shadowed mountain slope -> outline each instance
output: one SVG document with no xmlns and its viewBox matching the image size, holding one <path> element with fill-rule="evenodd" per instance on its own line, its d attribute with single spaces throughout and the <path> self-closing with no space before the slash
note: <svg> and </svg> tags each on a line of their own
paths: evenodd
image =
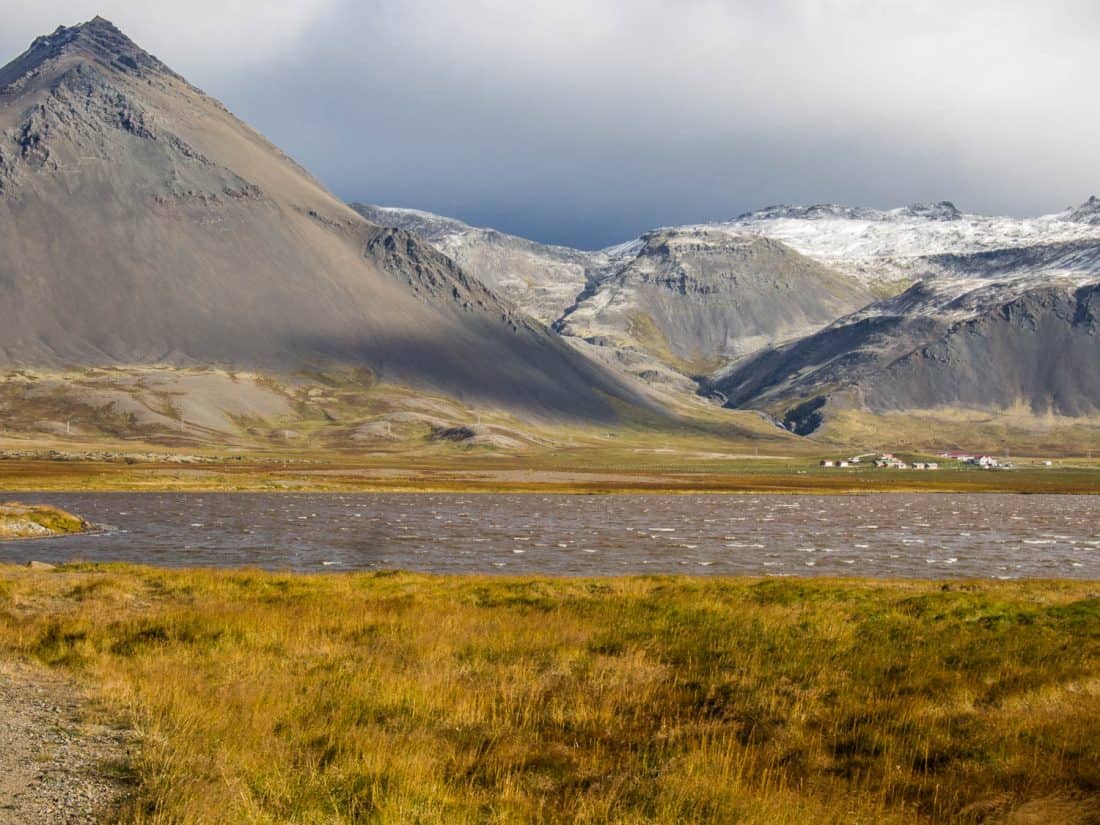
<svg viewBox="0 0 1100 825">
<path fill-rule="evenodd" d="M 923 281 L 894 299 L 877 304 L 787 346 L 758 353 L 712 381 L 708 389 L 722 394 L 728 406 L 766 409 L 783 418 L 790 428 L 804 434 L 815 431 L 835 408 L 858 408 L 877 413 L 950 407 L 998 411 L 1021 408 L 1036 416 L 1097 416 L 1100 409 L 1100 285 L 1059 282 L 1008 285 L 996 282 L 959 296 L 945 296 Z"/>
<path fill-rule="evenodd" d="M 614 400 L 636 402 L 633 391 L 603 367 L 596 366 L 409 232 L 377 227 L 337 200 L 282 152 L 99 17 L 84 25 L 56 30 L 0 71 L 0 329 L 0 362 L 61 368 L 87 365 L 216 364 L 289 371 L 322 361 L 368 366 L 382 378 L 538 414 L 613 419 Z"/>
</svg>

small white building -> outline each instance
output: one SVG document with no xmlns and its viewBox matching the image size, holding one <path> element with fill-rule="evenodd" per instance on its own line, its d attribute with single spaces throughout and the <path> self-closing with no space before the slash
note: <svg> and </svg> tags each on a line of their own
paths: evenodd
<svg viewBox="0 0 1100 825">
<path fill-rule="evenodd" d="M 898 459 L 891 453 L 885 453 L 875 460 L 875 466 L 879 468 L 904 469 L 909 465 Z"/>
</svg>

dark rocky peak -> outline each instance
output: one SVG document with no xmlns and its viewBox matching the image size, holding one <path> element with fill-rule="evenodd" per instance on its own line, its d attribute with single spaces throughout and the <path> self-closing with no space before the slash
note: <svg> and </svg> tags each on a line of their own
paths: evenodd
<svg viewBox="0 0 1100 825">
<path fill-rule="evenodd" d="M 958 220 L 962 217 L 962 213 L 951 201 L 942 201 L 935 203 L 919 203 L 908 206 L 899 211 L 902 215 L 936 221 L 949 221 Z"/>
<path fill-rule="evenodd" d="M 1071 210 L 1067 216 L 1067 220 L 1092 225 L 1100 225 L 1100 199 L 1096 196 L 1092 196 L 1081 205 Z"/>
<path fill-rule="evenodd" d="M 104 18 L 97 16 L 88 22 L 70 27 L 60 26 L 53 33 L 36 38 L 28 50 L 0 70 L 0 89 L 11 86 L 21 79 L 38 73 L 45 64 L 68 57 L 84 58 L 123 73 L 141 76 L 154 73 L 174 74 L 166 65 L 142 49 L 113 24 Z"/>
</svg>

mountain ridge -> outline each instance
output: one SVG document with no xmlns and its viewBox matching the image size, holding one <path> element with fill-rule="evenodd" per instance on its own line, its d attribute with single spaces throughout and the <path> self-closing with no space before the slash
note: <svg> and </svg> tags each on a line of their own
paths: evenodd
<svg viewBox="0 0 1100 825">
<path fill-rule="evenodd" d="M 548 323 L 581 351 L 649 384 L 682 392 L 694 392 L 693 378 L 753 350 L 818 328 L 840 315 L 874 299 L 862 286 L 770 239 L 733 235 L 701 226 L 656 229 L 626 243 L 594 251 L 549 246 L 419 210 L 377 207 L 357 203 L 352 206 L 371 220 L 408 229 L 462 263 L 484 281 L 501 290 L 533 317 Z"/>
<path fill-rule="evenodd" d="M 1100 202 L 1094 196 L 1075 208 L 1029 220 L 970 215 L 947 201 L 883 210 L 831 205 L 768 207 L 727 222 L 655 229 L 603 256 L 614 264 L 598 272 L 554 325 L 579 347 L 623 371 L 678 391 L 698 390 L 733 408 L 762 410 L 801 434 L 814 433 L 838 409 L 862 409 L 875 414 L 953 405 L 990 412 L 1024 407 L 1037 417 L 1047 414 L 1094 417 L 1100 413 L 1100 395 L 1091 381 L 1073 377 L 1090 370 L 1090 357 L 1100 357 L 1095 329 L 1065 307 L 1092 306 L 1089 290 L 1100 281 L 1100 228 L 1090 222 L 1100 211 Z M 705 261 L 708 245 L 728 256 L 756 240 L 759 250 L 784 250 L 785 260 L 805 259 L 821 269 L 805 269 L 819 285 L 839 272 L 864 285 L 880 284 L 885 297 L 867 293 L 852 306 L 834 307 L 784 335 L 781 323 L 764 323 L 768 333 L 726 352 L 727 364 L 698 359 L 697 327 L 673 320 L 697 294 L 701 310 L 710 312 L 723 279 L 703 284 L 690 273 Z M 761 310 L 749 291 L 731 293 L 727 319 L 746 313 L 740 321 L 742 332 L 776 314 Z M 781 265 L 764 255 L 758 270 L 772 288 L 781 283 Z M 998 317 L 1020 315 L 1043 317 L 1041 336 L 1025 324 L 998 325 Z M 784 299 L 787 318 L 805 290 L 796 290 Z M 734 282 L 736 267 L 727 256 L 720 271 Z M 981 338 L 985 351 L 963 346 L 964 341 Z M 463 234 L 463 225 L 447 224 L 447 232 Z M 1068 348 L 1064 357 L 1052 347 L 1055 340 Z"/>
</svg>

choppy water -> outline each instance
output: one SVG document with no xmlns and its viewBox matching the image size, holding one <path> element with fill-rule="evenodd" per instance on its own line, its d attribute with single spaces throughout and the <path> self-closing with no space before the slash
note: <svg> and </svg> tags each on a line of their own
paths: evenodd
<svg viewBox="0 0 1100 825">
<path fill-rule="evenodd" d="M 101 526 L 96 534 L 0 545 L 0 561 L 126 561 L 165 566 L 252 566 L 299 571 L 405 569 L 442 573 L 597 575 L 652 573 L 727 575 L 1000 578 L 1057 577 L 1100 579 L 1100 496 L 897 494 L 854 496 L 617 495 L 613 496 L 410 494 L 259 494 L 97 493 L 6 496 L 64 506 Z"/>
</svg>

